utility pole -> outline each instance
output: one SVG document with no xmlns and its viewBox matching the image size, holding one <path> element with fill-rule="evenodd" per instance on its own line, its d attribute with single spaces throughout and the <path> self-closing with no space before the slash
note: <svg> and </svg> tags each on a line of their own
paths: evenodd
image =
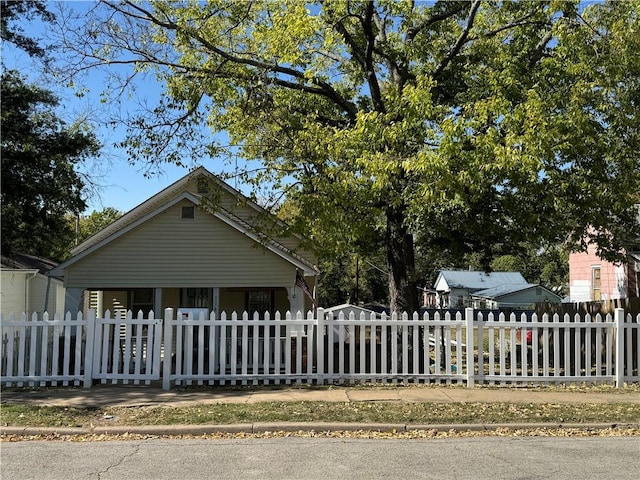
<svg viewBox="0 0 640 480">
<path fill-rule="evenodd" d="M 356 283 L 354 304 L 358 306 L 359 300 L 359 258 L 360 257 L 356 256 Z"/>
</svg>

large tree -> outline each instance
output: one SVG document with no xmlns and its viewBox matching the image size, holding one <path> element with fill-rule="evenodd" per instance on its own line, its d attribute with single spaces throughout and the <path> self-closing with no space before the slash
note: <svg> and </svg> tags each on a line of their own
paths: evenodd
<svg viewBox="0 0 640 480">
<path fill-rule="evenodd" d="M 73 244 L 74 231 L 64 217 L 69 214 L 80 214 L 86 207 L 83 194 L 84 181 L 74 168 L 82 160 L 97 153 L 99 146 L 93 134 L 84 130 L 80 125 L 66 125 L 55 113 L 57 100 L 50 91 L 26 83 L 24 78 L 16 71 L 6 71 L 2 73 L 1 86 L 2 108 L 2 137 L 0 141 L 1 169 L 2 254 L 7 255 L 14 253 L 24 253 L 60 259 Z"/>
<path fill-rule="evenodd" d="M 338 253 L 369 248 L 373 241 L 385 245 L 391 308 L 411 311 L 418 306 L 415 267 L 415 243 L 459 252 L 486 251 L 493 256 L 496 245 L 564 241 L 581 248 L 583 239 L 596 242 L 602 254 L 615 258 L 640 232 L 633 203 L 637 203 L 640 168 L 638 121 L 640 22 L 637 1 L 588 4 L 560 1 L 483 2 L 451 1 L 254 1 L 158 2 L 104 1 L 83 17 L 86 27 L 63 32 L 72 63 L 66 71 L 79 71 L 99 65 L 134 66 L 137 73 L 155 72 L 165 91 L 158 106 L 130 120 L 127 146 L 132 158 L 148 162 L 181 161 L 186 156 L 219 155 L 223 146 L 214 139 L 205 144 L 200 127 L 207 124 L 213 132 L 225 132 L 244 158 L 261 160 L 263 168 L 250 178 L 296 199 L 299 224 L 320 245 Z M 132 71 L 126 71 L 123 85 L 130 84 Z"/>
</svg>

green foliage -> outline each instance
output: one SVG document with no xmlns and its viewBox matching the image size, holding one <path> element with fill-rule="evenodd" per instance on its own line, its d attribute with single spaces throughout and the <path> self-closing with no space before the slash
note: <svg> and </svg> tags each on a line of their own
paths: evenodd
<svg viewBox="0 0 640 480">
<path fill-rule="evenodd" d="M 82 195 L 84 184 L 74 169 L 76 164 L 89 156 L 97 153 L 99 146 L 92 133 L 84 131 L 79 125 L 67 125 L 58 118 L 54 112 L 57 102 L 51 92 L 25 83 L 23 78 L 15 70 L 2 73 L 2 136 L 1 143 L 2 189 L 1 194 L 2 208 L 2 253 L 9 256 L 12 252 L 37 255 L 59 260 L 73 244 L 74 230 L 64 218 L 70 213 L 81 213 L 86 206 Z"/>
<path fill-rule="evenodd" d="M 256 1 L 175 2 L 158 0 L 148 4 L 103 2 L 106 10 L 95 9 L 87 19 L 88 32 L 80 29 L 66 39 L 74 55 L 85 52 L 81 65 L 135 60 L 138 71 L 155 71 L 167 94 L 152 115 L 136 117 L 125 145 L 132 158 L 150 163 L 173 161 L 204 151 L 220 154 L 219 142 L 203 143 L 198 126 L 205 124 L 215 132 L 224 131 L 246 159 L 260 159 L 264 168 L 246 176 L 257 185 L 272 185 L 297 204 L 293 227 L 310 236 L 320 250 L 338 255 L 385 246 L 392 308 L 416 309 L 415 246 L 433 262 L 475 254 L 480 265 L 522 243 L 566 244 L 570 248 L 584 248 L 592 240 L 604 257 L 617 258 L 640 237 L 636 208 L 640 178 L 640 129 L 635 115 L 640 97 L 640 20 L 638 1 L 588 3 L 558 1 L 488 2 L 361 2 L 330 0 L 315 3 Z"/>
<path fill-rule="evenodd" d="M 37 0 L 2 0 L 1 5 L 2 14 L 0 16 L 0 37 L 3 42 L 10 42 L 33 57 L 46 58 L 46 51 L 38 42 L 38 40 L 24 34 L 24 20 L 31 20 L 37 16 L 48 22 L 52 22 L 54 18 L 53 14 L 47 10 L 46 2 Z"/>
<path fill-rule="evenodd" d="M 322 261 L 319 266 L 321 273 L 318 280 L 317 292 L 318 304 L 324 307 L 329 307 L 345 303 L 362 304 L 375 303 L 388 304 L 388 276 L 385 270 L 384 252 L 371 252 L 366 256 L 351 254 L 345 254 L 331 257 Z"/>
<path fill-rule="evenodd" d="M 94 210 L 88 215 L 81 216 L 79 220 L 79 231 L 78 242 L 82 242 L 103 229 L 121 217 L 124 213 L 112 207 L 107 207 L 101 210 Z"/>
<path fill-rule="evenodd" d="M 569 275 L 568 254 L 566 250 L 558 246 L 546 248 L 537 248 L 533 245 L 525 245 L 521 254 L 517 255 L 512 254 L 499 256 L 492 260 L 490 266 L 492 271 L 516 271 L 521 273 L 528 282 L 540 284 L 561 295 L 568 294 Z"/>
</svg>

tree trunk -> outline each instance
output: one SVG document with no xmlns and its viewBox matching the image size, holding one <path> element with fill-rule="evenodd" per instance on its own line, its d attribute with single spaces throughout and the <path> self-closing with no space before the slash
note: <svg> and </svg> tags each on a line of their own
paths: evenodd
<svg viewBox="0 0 640 480">
<path fill-rule="evenodd" d="M 408 231 L 404 223 L 404 208 L 400 207 L 389 206 L 386 213 L 386 235 L 387 263 L 389 274 L 389 294 L 391 311 L 413 313 L 419 309 L 417 286 L 415 279 L 415 261 L 413 236 Z"/>
</svg>

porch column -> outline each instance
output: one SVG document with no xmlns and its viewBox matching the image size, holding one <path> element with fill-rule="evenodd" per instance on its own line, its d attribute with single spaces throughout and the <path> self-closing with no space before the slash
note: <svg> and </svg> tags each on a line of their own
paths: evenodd
<svg viewBox="0 0 640 480">
<path fill-rule="evenodd" d="M 154 304 L 153 306 L 154 318 L 162 318 L 158 315 L 161 315 L 162 311 L 162 288 L 154 288 Z"/>
<path fill-rule="evenodd" d="M 298 287 L 294 286 L 288 288 L 288 297 L 290 305 L 290 311 L 293 316 L 300 312 L 305 316 L 305 303 L 304 299 L 305 295 L 303 291 Z"/>
<path fill-rule="evenodd" d="M 213 287 L 212 310 L 216 314 L 216 318 L 219 318 L 220 312 L 219 308 L 220 294 L 220 288 L 218 287 Z"/>
<path fill-rule="evenodd" d="M 305 295 L 303 291 L 298 287 L 295 286 L 287 288 L 290 307 L 289 310 L 294 318 L 300 311 L 303 317 L 306 315 L 305 308 L 305 303 L 304 299 Z M 302 333 L 304 329 L 302 325 L 298 326 L 294 326 L 292 329 L 292 333 L 296 336 L 298 332 Z"/>
<path fill-rule="evenodd" d="M 86 291 L 82 288 L 66 288 L 65 295 L 65 299 L 63 315 L 70 311 L 73 317 L 77 316 L 78 312 L 83 311 L 84 301 L 84 293 Z"/>
</svg>

